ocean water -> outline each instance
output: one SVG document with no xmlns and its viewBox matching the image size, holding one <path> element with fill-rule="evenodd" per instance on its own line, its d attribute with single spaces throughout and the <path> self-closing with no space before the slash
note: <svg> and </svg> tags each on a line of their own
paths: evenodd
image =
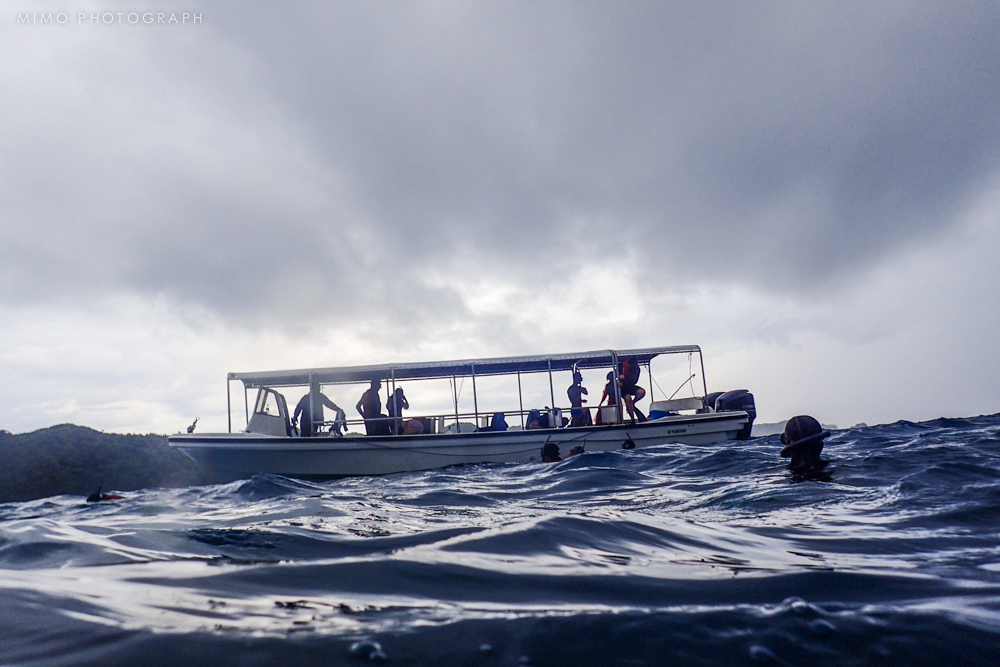
<svg viewBox="0 0 1000 667">
<path fill-rule="evenodd" d="M 470 665 L 518 667 L 560 665 L 1000 665 L 1000 415 L 836 431 L 823 450 L 832 470 L 829 481 L 794 479 L 784 467 L 777 436 L 698 447 L 667 445 L 636 451 L 584 454 L 554 464 L 472 465 L 419 473 L 312 483 L 266 475 L 224 485 L 134 492 L 122 501 L 94 504 L 69 496 L 0 506 L 0 665 Z"/>
</svg>

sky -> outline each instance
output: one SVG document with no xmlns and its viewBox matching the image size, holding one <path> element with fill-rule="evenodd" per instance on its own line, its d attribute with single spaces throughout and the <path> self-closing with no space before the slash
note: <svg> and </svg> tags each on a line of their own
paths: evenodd
<svg viewBox="0 0 1000 667">
<path fill-rule="evenodd" d="M 0 49 L 0 428 L 17 433 L 68 422 L 114 432 L 175 433 L 199 416 L 199 432 L 226 428 L 226 372 L 700 344 L 710 391 L 746 388 L 755 394 L 759 422 L 806 414 L 839 426 L 1000 413 L 1000 15 L 994 2 L 214 2 L 199 0 L 156 8 L 111 0 L 81 6 L 34 0 L 1 1 Z M 655 378 L 667 394 L 687 376 Z M 593 403 L 601 378 L 588 378 Z"/>
</svg>

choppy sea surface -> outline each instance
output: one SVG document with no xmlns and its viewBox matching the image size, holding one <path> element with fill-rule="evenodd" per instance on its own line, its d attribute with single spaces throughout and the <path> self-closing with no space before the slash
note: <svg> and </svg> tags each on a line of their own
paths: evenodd
<svg viewBox="0 0 1000 667">
<path fill-rule="evenodd" d="M 311 483 L 267 475 L 224 485 L 139 491 L 117 502 L 89 504 L 70 496 L 0 506 L 0 664 L 11 665 L 470 665 L 523 667 L 553 665 L 1000 665 L 1000 415 L 835 431 L 823 451 L 833 470 L 829 480 L 795 480 L 784 467 L 777 436 L 698 447 L 666 445 L 641 450 L 577 455 L 555 464 L 471 465 L 427 472 Z"/>
</svg>

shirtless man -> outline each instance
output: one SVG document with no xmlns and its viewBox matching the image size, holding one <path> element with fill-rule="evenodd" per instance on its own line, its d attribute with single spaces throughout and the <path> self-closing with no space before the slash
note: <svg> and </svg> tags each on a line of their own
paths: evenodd
<svg viewBox="0 0 1000 667">
<path fill-rule="evenodd" d="M 573 384 L 568 388 L 567 393 L 571 406 L 571 418 L 570 427 L 592 425 L 592 420 L 590 415 L 590 411 L 582 408 L 582 404 L 588 401 L 581 396 L 588 394 L 587 389 L 582 386 L 582 374 L 578 371 L 573 371 Z"/>
<path fill-rule="evenodd" d="M 363 393 L 356 407 L 357 411 L 361 414 L 365 421 L 366 435 L 378 435 L 381 415 L 381 403 L 379 393 L 381 385 L 379 380 L 373 378 L 369 389 Z"/>
</svg>

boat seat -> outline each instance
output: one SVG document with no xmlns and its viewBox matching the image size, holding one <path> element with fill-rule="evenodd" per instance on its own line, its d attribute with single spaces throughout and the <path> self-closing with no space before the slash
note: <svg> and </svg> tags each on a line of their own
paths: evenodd
<svg viewBox="0 0 1000 667">
<path fill-rule="evenodd" d="M 663 416 L 669 413 L 675 413 L 684 410 L 699 410 L 704 408 L 704 401 L 702 397 L 690 397 L 686 398 L 656 401 L 650 403 L 650 416 L 655 418 L 654 413 L 662 413 L 658 416 Z"/>
</svg>

